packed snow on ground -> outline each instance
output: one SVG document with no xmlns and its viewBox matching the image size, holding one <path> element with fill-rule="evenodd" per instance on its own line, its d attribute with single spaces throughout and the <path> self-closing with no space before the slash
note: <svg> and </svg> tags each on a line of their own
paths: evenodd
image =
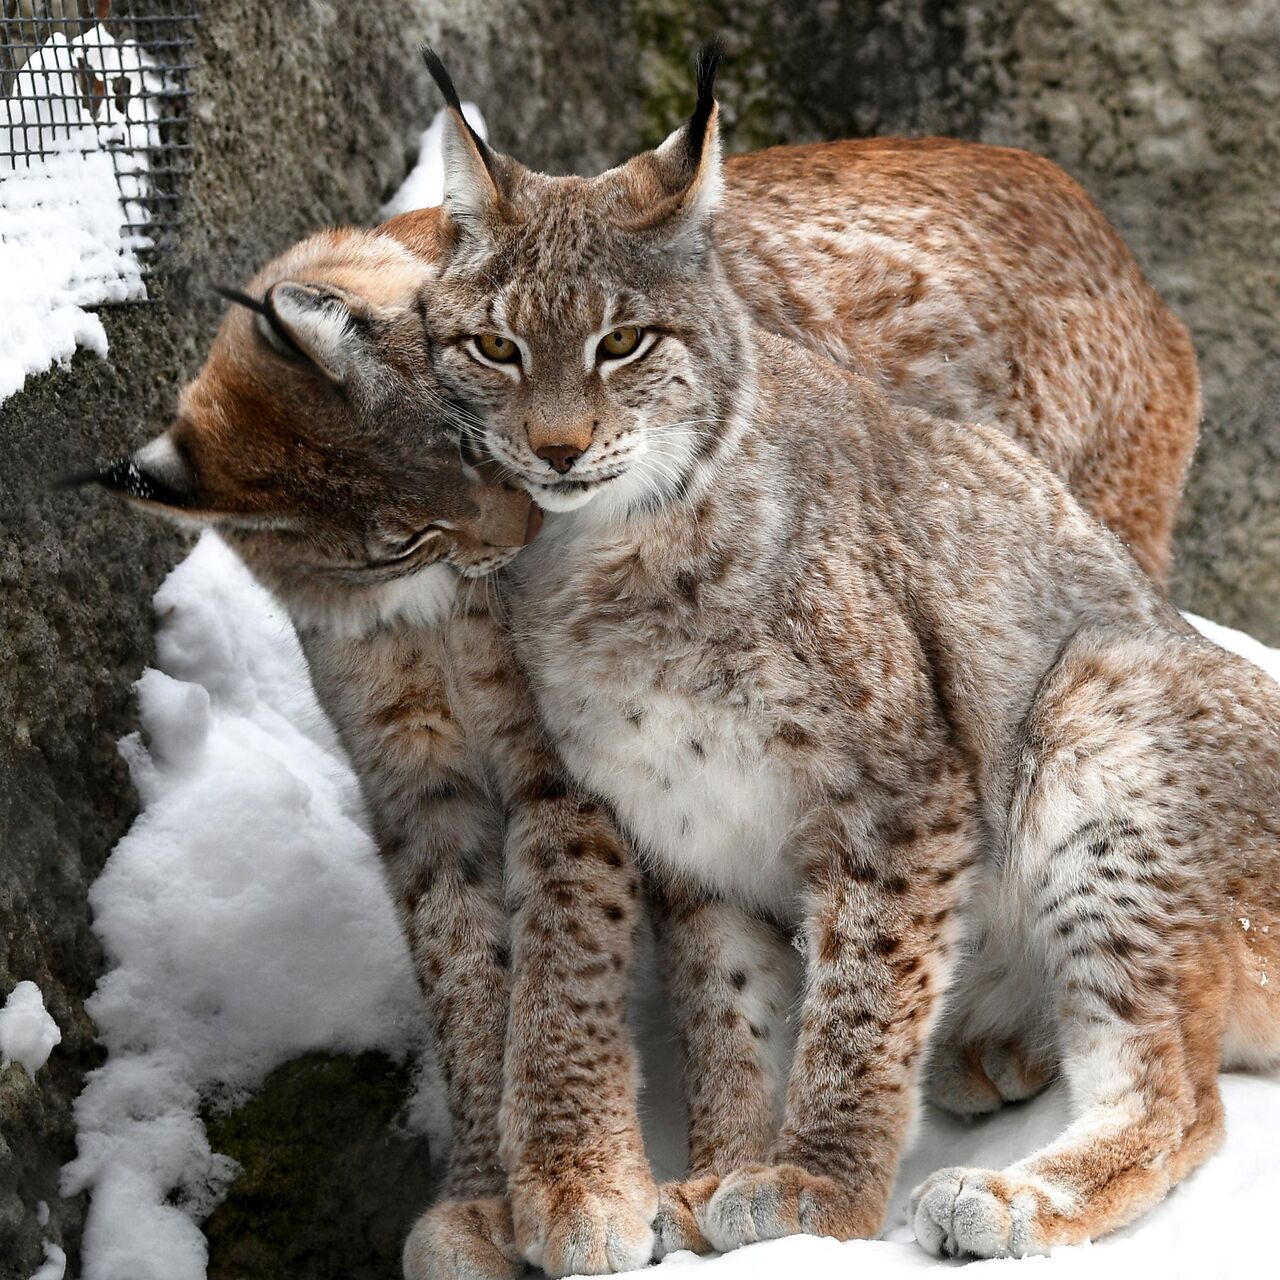
<svg viewBox="0 0 1280 1280">
<path fill-rule="evenodd" d="M 157 93 L 164 85 L 136 43 L 115 40 L 99 25 L 72 39 L 55 33 L 16 74 L 7 100 L 0 107 L 0 349 L 0 401 L 21 389 L 27 376 L 69 360 L 78 346 L 106 355 L 107 339 L 100 318 L 87 308 L 145 297 L 145 287 L 136 251 L 147 243 L 123 224 L 146 224 L 147 148 L 158 142 L 154 98 L 139 96 L 140 88 Z"/>
<path fill-rule="evenodd" d="M 25 980 L 17 983 L 0 1010 L 0 1070 L 14 1062 L 19 1063 L 33 1080 L 37 1071 L 45 1065 L 53 1049 L 61 1040 L 61 1032 L 55 1020 L 45 1009 L 42 992 L 35 982 Z"/>
<path fill-rule="evenodd" d="M 45 1260 L 36 1272 L 31 1276 L 29 1280 L 63 1280 L 66 1266 L 66 1256 L 63 1250 L 55 1244 L 45 1241 L 44 1246 Z"/>
</svg>

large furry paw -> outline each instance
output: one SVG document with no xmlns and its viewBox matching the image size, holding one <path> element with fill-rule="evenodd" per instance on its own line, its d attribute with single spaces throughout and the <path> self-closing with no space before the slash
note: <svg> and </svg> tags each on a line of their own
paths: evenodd
<svg viewBox="0 0 1280 1280">
<path fill-rule="evenodd" d="M 700 1225 L 710 1201 L 720 1184 L 719 1175 L 705 1175 L 682 1182 L 665 1183 L 660 1186 L 658 1210 L 652 1225 L 655 1239 L 653 1257 L 659 1261 L 668 1254 L 683 1250 L 701 1253 L 711 1252 L 712 1246 L 703 1233 Z"/>
<path fill-rule="evenodd" d="M 912 1193 L 910 1212 L 917 1241 L 931 1254 L 950 1257 L 966 1256 L 979 1258 L 1016 1257 L 1047 1252 L 1053 1241 L 1047 1240 L 1042 1226 L 1046 1211 L 1052 1212 L 1044 1189 L 992 1170 L 956 1167 L 937 1171 Z"/>
<path fill-rule="evenodd" d="M 405 1280 L 510 1280 L 524 1272 L 523 1262 L 516 1247 L 510 1203 L 504 1197 L 467 1200 L 446 1200 L 426 1212 L 416 1223 L 405 1244 L 402 1261 Z"/>
<path fill-rule="evenodd" d="M 654 1235 L 651 1224 L 659 1204 L 656 1184 L 649 1178 L 639 1176 L 623 1184 L 598 1186 L 572 1176 L 541 1182 L 525 1181 L 511 1187 L 517 1244 L 524 1258 L 552 1278 L 583 1274 L 603 1274 L 643 1268 L 653 1259 Z"/>
<path fill-rule="evenodd" d="M 1043 1090 L 1054 1076 L 1052 1062 L 1013 1042 L 973 1042 L 956 1039 L 939 1042 L 931 1049 L 926 1080 L 926 1092 L 930 1101 L 953 1114 L 971 1116 L 993 1112 L 1006 1103 L 1026 1100 Z"/>
<path fill-rule="evenodd" d="M 724 1178 L 708 1204 L 701 1221 L 703 1233 L 714 1248 L 723 1253 L 746 1244 L 798 1234 L 808 1234 L 846 1239 L 865 1235 L 852 1195 L 832 1179 L 807 1172 L 796 1165 L 781 1165 L 739 1169 Z"/>
</svg>

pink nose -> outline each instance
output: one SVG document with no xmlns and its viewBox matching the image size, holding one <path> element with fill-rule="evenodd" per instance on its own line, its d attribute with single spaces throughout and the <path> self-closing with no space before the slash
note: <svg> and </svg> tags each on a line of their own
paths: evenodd
<svg viewBox="0 0 1280 1280">
<path fill-rule="evenodd" d="M 535 450 L 538 457 L 549 462 L 556 471 L 561 474 L 567 473 L 581 456 L 582 450 L 569 445 L 545 445 Z"/>
</svg>

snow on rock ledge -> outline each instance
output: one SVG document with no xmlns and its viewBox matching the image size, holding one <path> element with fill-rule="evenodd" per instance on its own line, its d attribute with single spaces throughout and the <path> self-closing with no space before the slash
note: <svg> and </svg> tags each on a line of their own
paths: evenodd
<svg viewBox="0 0 1280 1280">
<path fill-rule="evenodd" d="M 144 225 L 148 220 L 144 200 L 148 149 L 158 140 L 153 98 L 136 95 L 85 102 L 82 65 L 100 82 L 143 82 L 152 94 L 164 85 L 136 44 L 115 41 L 101 26 L 73 39 L 55 33 L 16 74 L 9 98 L 0 105 L 0 271 L 4 303 L 0 310 L 0 402 L 21 389 L 27 377 L 69 360 L 79 346 L 105 357 L 108 341 L 100 318 L 87 308 L 147 297 L 136 250 L 148 243 L 121 224 Z"/>
<path fill-rule="evenodd" d="M 37 1071 L 45 1065 L 54 1047 L 62 1041 L 61 1032 L 56 1022 L 45 1008 L 41 990 L 33 981 L 21 981 L 14 988 L 0 1012 L 0 1068 L 8 1067 L 12 1061 L 20 1064 L 34 1081 Z"/>
<path fill-rule="evenodd" d="M 356 783 L 315 701 L 297 641 L 285 616 L 217 537 L 208 533 L 158 592 L 157 666 L 138 681 L 142 732 L 122 744 L 144 810 L 114 852 L 89 895 L 109 966 L 87 1006 L 109 1055 L 77 1101 L 78 1157 L 64 1172 L 64 1192 L 92 1191 L 83 1247 L 85 1280 L 204 1280 L 207 1246 L 197 1224 L 219 1199 L 237 1167 L 211 1150 L 199 1112 L 208 1102 L 242 1100 L 277 1066 L 314 1049 L 353 1053 L 376 1047 L 402 1059 L 419 1040 L 423 1023 L 415 980 L 371 839 L 363 827 Z"/>
</svg>

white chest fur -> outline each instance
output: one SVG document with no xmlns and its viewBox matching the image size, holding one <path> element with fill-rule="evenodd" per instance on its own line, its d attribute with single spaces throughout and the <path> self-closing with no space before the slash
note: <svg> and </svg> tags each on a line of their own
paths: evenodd
<svg viewBox="0 0 1280 1280">
<path fill-rule="evenodd" d="M 555 718 L 569 730 L 562 747 L 566 762 L 577 776 L 608 798 L 645 854 L 698 883 L 754 905 L 780 908 L 794 889 L 794 868 L 785 848 L 797 814 L 789 780 L 767 759 L 758 729 L 733 710 L 710 709 L 678 695 L 635 689 L 595 690 L 581 710 L 579 696 Z"/>
<path fill-rule="evenodd" d="M 557 639 L 552 631 L 535 648 L 542 657 L 534 674 L 543 716 L 570 771 L 590 789 L 606 798 L 626 825 L 642 858 L 658 861 L 677 875 L 751 905 L 784 911 L 797 885 L 796 864 L 787 845 L 799 815 L 793 779 L 767 751 L 768 731 L 762 717 L 744 706 L 712 695 L 682 691 L 677 664 L 669 655 L 653 653 L 651 662 L 637 661 L 634 648 L 624 655 L 610 649 L 606 640 L 599 649 Z"/>
</svg>

